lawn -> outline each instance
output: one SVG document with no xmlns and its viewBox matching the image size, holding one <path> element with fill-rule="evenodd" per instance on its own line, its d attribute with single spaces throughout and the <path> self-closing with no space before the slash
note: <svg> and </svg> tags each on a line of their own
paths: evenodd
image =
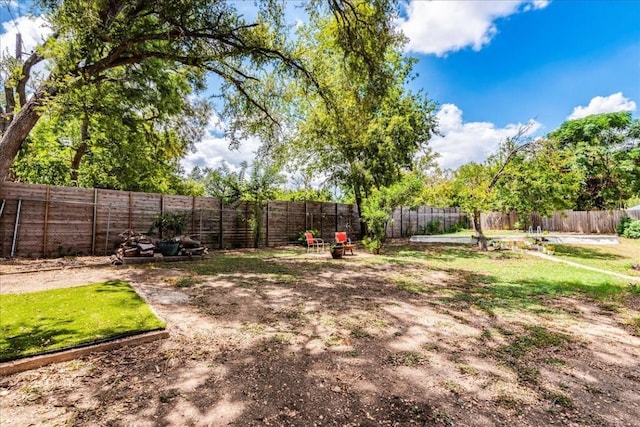
<svg viewBox="0 0 640 427">
<path fill-rule="evenodd" d="M 157 318 L 150 308 L 128 283 L 117 280 L 108 282 L 76 287 L 21 294 L 10 294 L 0 295 L 0 304 L 2 315 L 0 319 L 0 362 L 34 354 L 52 351 L 121 336 L 164 328 L 165 324 Z"/>
<path fill-rule="evenodd" d="M 587 245 L 556 245 L 555 255 L 561 258 L 581 264 L 611 271 L 632 276 L 640 276 L 640 271 L 631 268 L 632 264 L 640 265 L 640 239 L 629 239 L 621 238 L 621 243 L 617 245 L 605 245 L 601 246 Z"/>
<path fill-rule="evenodd" d="M 432 244 L 428 245 L 388 245 L 380 257 L 363 252 L 332 261 L 328 252 L 317 254 L 298 249 L 267 249 L 212 252 L 208 260 L 114 270 L 128 277 L 134 286 L 145 290 L 145 295 L 172 328 L 168 340 L 83 358 L 75 363 L 0 379 L 0 410 L 7 419 L 49 425 L 149 425 L 219 425 L 242 426 L 285 425 L 401 426 L 498 425 L 536 426 L 540 425 L 621 426 L 634 425 L 640 417 L 640 378 L 636 369 L 640 354 L 640 292 L 625 281 L 612 276 L 509 251 L 480 252 L 472 246 Z"/>
</svg>

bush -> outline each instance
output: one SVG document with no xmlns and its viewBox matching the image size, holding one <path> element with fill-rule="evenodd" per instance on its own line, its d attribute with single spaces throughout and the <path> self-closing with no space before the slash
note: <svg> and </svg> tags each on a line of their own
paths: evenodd
<svg viewBox="0 0 640 427">
<path fill-rule="evenodd" d="M 640 239 L 640 220 L 632 220 L 625 229 L 622 235 L 622 237 L 628 238 L 631 239 Z"/>
<path fill-rule="evenodd" d="M 374 237 L 365 236 L 362 241 L 363 246 L 368 250 L 373 253 L 376 254 L 380 254 L 380 251 L 382 246 L 382 242 L 378 239 Z"/>
<path fill-rule="evenodd" d="M 164 240 L 170 240 L 183 234 L 187 227 L 187 215 L 179 212 L 165 212 L 158 215 L 153 218 L 152 227 L 149 233 L 160 237 Z"/>
<path fill-rule="evenodd" d="M 617 225 L 616 229 L 616 233 L 621 236 L 623 236 L 624 235 L 626 230 L 629 226 L 632 221 L 633 221 L 630 217 L 625 215 L 621 219 L 619 224 Z"/>
<path fill-rule="evenodd" d="M 445 232 L 448 233 L 456 233 L 466 229 L 466 225 L 465 224 L 460 222 L 452 225 L 447 228 Z"/>
</svg>

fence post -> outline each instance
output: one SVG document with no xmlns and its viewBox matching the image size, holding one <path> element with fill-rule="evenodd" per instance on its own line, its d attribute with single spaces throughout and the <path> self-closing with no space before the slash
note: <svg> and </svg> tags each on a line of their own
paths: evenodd
<svg viewBox="0 0 640 427">
<path fill-rule="evenodd" d="M 403 208 L 404 207 L 400 206 L 400 236 L 401 238 L 404 237 L 404 232 L 403 225 L 404 227 L 403 221 L 404 223 L 403 212 Z"/>
<path fill-rule="evenodd" d="M 269 201 L 267 201 L 266 204 L 266 215 L 265 234 L 265 246 L 268 247 L 269 247 Z"/>
<path fill-rule="evenodd" d="M 223 207 L 224 203 L 222 199 L 219 199 L 219 207 L 220 205 L 219 212 L 219 249 L 223 249 L 224 245 L 223 236 L 224 231 L 223 222 Z"/>
<path fill-rule="evenodd" d="M 43 257 L 48 257 L 47 245 L 48 247 L 48 218 L 50 203 L 50 185 L 47 185 L 46 191 L 45 202 L 44 226 L 43 239 Z"/>
<path fill-rule="evenodd" d="M 245 202 L 245 247 L 252 247 L 248 245 L 249 238 L 249 234 L 248 213 L 248 202 Z"/>
<path fill-rule="evenodd" d="M 195 233 L 195 208 L 196 196 L 192 196 L 192 203 L 191 222 L 191 234 L 194 235 Z"/>
<path fill-rule="evenodd" d="M 310 226 L 309 225 L 309 217 L 308 208 L 308 204 L 305 200 L 304 204 L 305 216 L 305 231 L 311 229 L 312 225 Z M 312 224 L 312 220 L 311 223 Z"/>
<path fill-rule="evenodd" d="M 96 236 L 97 218 L 97 210 L 98 190 L 94 189 L 93 215 L 93 216 L 92 223 L 92 232 L 91 249 L 91 253 L 94 257 L 95 255 Z"/>
<path fill-rule="evenodd" d="M 338 204 L 336 203 L 334 203 L 335 217 L 335 231 L 338 232 L 339 230 L 339 225 L 338 208 Z"/>
<path fill-rule="evenodd" d="M 132 230 L 132 193 L 133 192 L 129 191 L 128 198 L 128 229 Z"/>
</svg>

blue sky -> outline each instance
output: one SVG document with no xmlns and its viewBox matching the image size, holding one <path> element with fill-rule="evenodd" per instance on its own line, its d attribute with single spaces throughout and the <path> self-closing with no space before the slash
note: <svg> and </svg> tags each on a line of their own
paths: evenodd
<svg viewBox="0 0 640 427">
<path fill-rule="evenodd" d="M 483 1 L 463 0 L 408 1 L 398 23 L 410 40 L 406 53 L 419 59 L 415 71 L 420 76 L 410 84 L 412 90 L 422 89 L 440 105 L 438 115 L 442 135 L 433 139 L 430 146 L 441 155 L 439 162 L 444 167 L 456 167 L 468 161 L 481 161 L 494 151 L 502 140 L 514 134 L 520 124 L 531 123 L 532 136 L 542 135 L 556 128 L 566 119 L 595 113 L 627 110 L 637 117 L 640 98 L 640 0 L 555 0 Z M 212 117 L 209 137 L 198 145 L 198 151 L 185 158 L 183 165 L 189 171 L 193 165 L 213 166 L 223 159 L 234 165 L 243 160 L 251 161 L 258 142 L 250 139 L 238 152 L 230 152 L 222 134 L 219 119 Z M 33 46 L 42 32 L 41 21 L 29 21 L 20 15 L 28 13 L 27 3 L 14 2 L 13 14 L 29 49 Z M 15 28 L 6 7 L 3 3 L 0 9 L 1 50 L 13 49 Z M 237 4 L 249 14 L 252 2 Z M 296 19 L 295 10 L 289 19 Z"/>
</svg>

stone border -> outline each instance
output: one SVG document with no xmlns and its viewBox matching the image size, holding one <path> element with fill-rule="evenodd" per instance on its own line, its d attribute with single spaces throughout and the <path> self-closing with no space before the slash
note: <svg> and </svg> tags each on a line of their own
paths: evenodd
<svg viewBox="0 0 640 427">
<path fill-rule="evenodd" d="M 31 357 L 8 362 L 0 363 L 0 376 L 5 376 L 24 371 L 38 368 L 50 364 L 72 360 L 95 352 L 102 352 L 112 350 L 126 346 L 133 346 L 168 338 L 170 334 L 165 330 L 159 330 L 114 340 L 94 345 L 66 350 L 55 353 Z"/>
</svg>

